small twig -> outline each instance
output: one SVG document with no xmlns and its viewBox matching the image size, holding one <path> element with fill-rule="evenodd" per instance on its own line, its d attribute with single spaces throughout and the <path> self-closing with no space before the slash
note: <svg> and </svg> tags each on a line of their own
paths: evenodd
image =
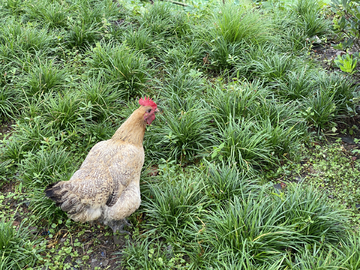
<svg viewBox="0 0 360 270">
<path fill-rule="evenodd" d="M 167 0 L 168 2 L 178 5 L 185 6 L 183 7 L 188 6 L 190 5 L 180 2 L 171 0 Z"/>
</svg>

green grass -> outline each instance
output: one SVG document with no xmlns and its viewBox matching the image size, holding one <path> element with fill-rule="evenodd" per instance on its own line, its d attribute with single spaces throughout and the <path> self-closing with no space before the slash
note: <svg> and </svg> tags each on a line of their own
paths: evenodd
<svg viewBox="0 0 360 270">
<path fill-rule="evenodd" d="M 39 257 L 39 253 L 42 251 L 39 245 L 38 246 L 39 241 L 33 239 L 29 226 L 24 225 L 26 222 L 22 222 L 18 228 L 14 228 L 13 224 L 13 220 L 6 221 L 3 217 L 0 223 L 0 251 L 1 255 L 0 262 L 0 269 L 22 269 L 25 267 L 29 267 L 34 266 L 36 262 Z"/>
<path fill-rule="evenodd" d="M 29 68 L 29 73 L 24 79 L 24 86 L 25 92 L 27 97 L 32 97 L 37 98 L 42 96 L 47 93 L 54 91 L 55 92 L 59 91 L 66 87 L 66 83 L 68 80 L 66 77 L 67 72 L 56 67 L 53 61 L 43 63 L 35 64 Z"/>
<path fill-rule="evenodd" d="M 207 149 L 211 144 L 213 140 L 212 130 L 208 127 L 211 115 L 210 112 L 202 108 L 200 104 L 195 104 L 186 110 L 167 111 L 162 115 L 165 125 L 159 130 L 161 138 L 159 142 L 163 145 L 168 157 L 173 159 L 187 162 L 188 161 L 192 161 L 199 158 L 204 155 L 206 155 Z M 207 128 L 207 132 L 203 132 L 206 130 Z"/>
<path fill-rule="evenodd" d="M 6 120 L 11 119 L 14 114 L 17 114 L 18 108 L 20 104 L 18 104 L 22 101 L 16 99 L 18 93 L 15 91 L 6 86 L 2 86 L 0 90 L 0 113 L 2 121 Z"/>
<path fill-rule="evenodd" d="M 139 17 L 139 23 L 143 26 L 147 28 L 153 35 L 162 36 L 168 38 L 177 37 L 181 37 L 187 34 L 190 28 L 185 12 L 184 13 L 182 9 L 178 9 L 169 3 L 167 2 L 156 2 L 151 6 Z"/>
<path fill-rule="evenodd" d="M 240 5 L 218 1 L 188 2 L 183 6 L 167 2 L 77 0 L 72 2 L 43 0 L 39 1 L 0 0 L 0 120 L 11 132 L 0 141 L 0 184 L 5 194 L 0 196 L 1 207 L 0 238 L 0 269 L 46 266 L 50 269 L 89 267 L 91 251 L 78 255 L 82 234 L 99 232 L 100 228 L 68 221 L 66 214 L 44 197 L 43 192 L 47 184 L 69 179 L 95 143 L 108 139 L 137 106 L 138 98 L 145 95 L 156 100 L 160 112 L 152 125 L 147 128 L 144 142 L 145 164 L 141 179 L 142 205 L 132 216 L 131 241 L 127 241 L 116 258 L 125 269 L 349 269 L 359 269 L 359 231 L 354 225 L 360 219 L 356 207 L 360 202 L 357 180 L 359 175 L 358 142 L 354 149 L 341 152 L 340 144 L 311 148 L 318 138 L 342 128 L 343 120 L 356 113 L 358 87 L 351 78 L 337 71 L 324 69 L 311 55 L 314 40 L 330 40 L 333 35 L 327 15 L 329 11 L 322 1 L 248 1 Z M 26 210 L 18 212 L 24 221 L 13 226 L 12 206 L 19 202 Z M 279 182 L 286 182 L 286 188 L 279 190 L 272 187 Z M 27 226 L 36 226 L 38 231 L 33 235 Z"/>
<path fill-rule="evenodd" d="M 124 45 L 108 43 L 109 44 L 103 44 L 97 43 L 96 47 L 92 48 L 89 64 L 94 74 L 105 73 L 105 77 L 108 83 L 110 83 L 120 93 L 122 92 L 121 96 L 125 98 L 134 97 L 143 93 L 142 90 L 145 86 L 145 82 L 149 79 L 152 70 L 149 67 L 150 60 L 139 51 L 134 51 Z"/>
</svg>

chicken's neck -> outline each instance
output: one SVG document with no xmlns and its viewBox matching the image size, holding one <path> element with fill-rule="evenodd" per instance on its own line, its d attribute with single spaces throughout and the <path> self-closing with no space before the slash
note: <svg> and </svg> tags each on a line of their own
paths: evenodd
<svg viewBox="0 0 360 270">
<path fill-rule="evenodd" d="M 134 112 L 119 128 L 115 133 L 112 138 L 112 140 L 119 140 L 136 145 L 137 146 L 142 146 L 146 125 L 142 117 L 138 117 L 138 115 Z"/>
</svg>

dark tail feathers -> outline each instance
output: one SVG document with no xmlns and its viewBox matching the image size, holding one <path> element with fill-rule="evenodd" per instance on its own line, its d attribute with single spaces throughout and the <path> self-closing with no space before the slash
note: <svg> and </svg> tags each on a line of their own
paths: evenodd
<svg viewBox="0 0 360 270">
<path fill-rule="evenodd" d="M 84 210 L 85 206 L 86 205 L 82 204 L 78 197 L 65 188 L 64 189 L 63 183 L 57 182 L 58 183 L 51 184 L 45 189 L 45 193 L 47 197 L 48 197 L 55 202 L 57 206 L 61 207 L 61 209 L 71 215 L 82 212 Z"/>
<path fill-rule="evenodd" d="M 45 195 L 55 202 L 57 206 L 60 206 L 62 203 L 62 194 L 55 191 L 60 191 L 62 187 L 56 186 L 59 182 L 57 182 L 49 185 L 48 185 L 46 189 L 45 190 Z"/>
</svg>

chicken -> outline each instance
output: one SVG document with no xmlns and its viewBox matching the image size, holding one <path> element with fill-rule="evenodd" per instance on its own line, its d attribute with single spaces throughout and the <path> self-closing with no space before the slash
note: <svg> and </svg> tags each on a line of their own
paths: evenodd
<svg viewBox="0 0 360 270">
<path fill-rule="evenodd" d="M 139 100 L 140 107 L 132 113 L 130 117 L 126 120 L 109 140 L 99 142 L 91 149 L 81 166 L 73 175 L 69 181 L 61 181 L 50 185 L 45 189 L 46 196 L 53 200 L 64 211 L 68 213 L 69 217 L 75 221 L 84 222 L 98 220 L 102 221 L 105 225 L 109 225 L 114 231 L 122 231 L 124 224 L 129 225 L 125 218 L 129 216 L 139 208 L 141 202 L 140 191 L 140 177 L 141 171 L 144 161 L 144 156 L 143 141 L 146 125 L 150 125 L 155 118 L 155 113 L 158 111 L 156 103 L 149 98 L 144 97 Z"/>
</svg>

